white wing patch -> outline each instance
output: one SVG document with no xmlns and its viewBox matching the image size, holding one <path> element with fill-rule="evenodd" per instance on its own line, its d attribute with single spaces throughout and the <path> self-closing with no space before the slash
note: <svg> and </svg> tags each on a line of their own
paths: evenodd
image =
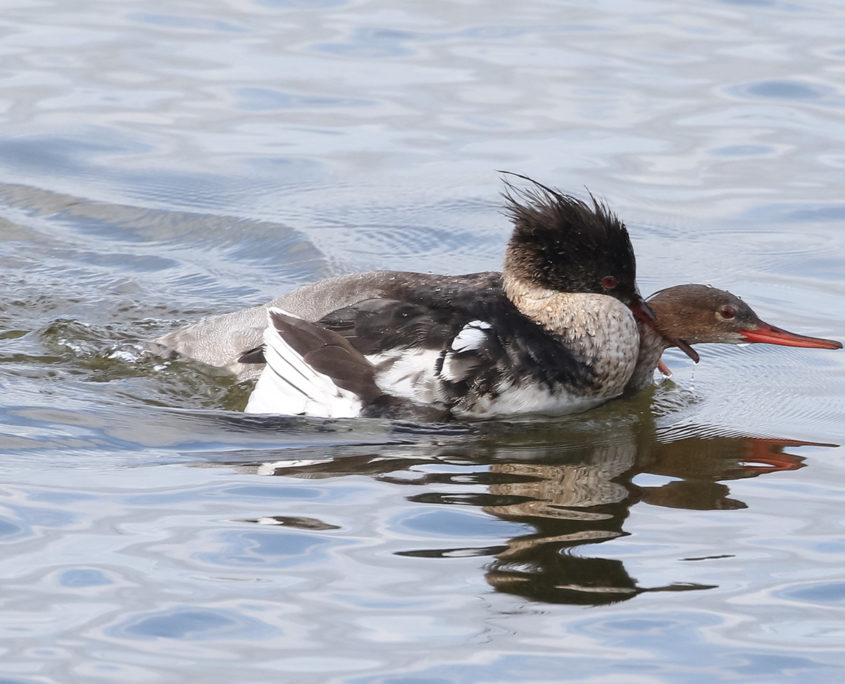
<svg viewBox="0 0 845 684">
<path fill-rule="evenodd" d="M 480 357 L 470 353 L 483 348 L 493 327 L 490 323 L 479 320 L 475 320 L 466 324 L 453 339 L 449 349 L 443 354 L 442 366 L 439 376 L 447 382 L 459 382 L 465 380 L 480 363 Z"/>
<path fill-rule="evenodd" d="M 479 320 L 475 320 L 466 324 L 454 338 L 451 345 L 451 350 L 457 353 L 478 349 L 483 345 L 487 337 L 487 331 L 493 328 L 490 323 Z"/>
<path fill-rule="evenodd" d="M 264 332 L 264 353 L 266 364 L 250 397 L 245 412 L 290 415 L 302 415 L 327 418 L 356 417 L 360 415 L 362 408 L 361 402 L 355 394 L 339 387 L 327 376 L 314 370 L 281 336 L 271 322 Z M 288 312 L 278 309 L 281 313 L 291 316 Z"/>
</svg>

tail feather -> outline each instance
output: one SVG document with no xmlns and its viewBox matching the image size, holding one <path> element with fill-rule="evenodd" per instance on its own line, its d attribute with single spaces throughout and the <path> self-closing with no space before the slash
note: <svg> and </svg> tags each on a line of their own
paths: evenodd
<svg viewBox="0 0 845 684">
<path fill-rule="evenodd" d="M 269 324 L 264 333 L 264 357 L 267 363 L 250 398 L 245 411 L 249 413 L 270 413 L 327 417 L 355 417 L 361 415 L 362 408 L 382 394 L 374 381 L 373 366 L 339 334 L 275 308 L 271 308 L 268 313 Z"/>
</svg>

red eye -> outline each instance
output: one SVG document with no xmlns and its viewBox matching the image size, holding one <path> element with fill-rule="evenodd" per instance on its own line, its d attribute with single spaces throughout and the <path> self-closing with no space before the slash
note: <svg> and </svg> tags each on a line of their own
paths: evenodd
<svg viewBox="0 0 845 684">
<path fill-rule="evenodd" d="M 617 284 L 617 279 L 613 276 L 609 275 L 602 278 L 601 283 L 602 287 L 607 290 L 610 290 L 615 288 Z"/>
<path fill-rule="evenodd" d="M 724 319 L 731 319 L 735 317 L 736 311 L 733 306 L 729 305 L 723 305 L 718 311 L 719 316 Z"/>
</svg>

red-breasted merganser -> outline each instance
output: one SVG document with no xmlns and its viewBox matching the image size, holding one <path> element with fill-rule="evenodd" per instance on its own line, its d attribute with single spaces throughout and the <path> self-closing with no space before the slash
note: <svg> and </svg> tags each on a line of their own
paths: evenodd
<svg viewBox="0 0 845 684">
<path fill-rule="evenodd" d="M 316 415 L 330 417 L 358 416 L 373 395 L 439 409 L 457 418 L 479 418 L 523 414 L 560 414 L 588 409 L 621 394 L 635 369 L 640 340 L 636 317 L 651 322 L 653 315 L 636 288 L 634 254 L 625 225 L 593 198 L 592 205 L 537 184 L 529 190 L 516 191 L 510 185 L 505 197 L 515 227 L 506 251 L 503 272 L 453 276 L 392 272 L 379 272 L 342 277 L 312 286 L 311 295 L 343 304 L 315 318 L 272 307 L 262 349 L 239 360 L 267 362 L 247 407 L 248 412 Z M 353 389 L 343 388 L 347 372 Z M 370 367 L 363 366 L 356 354 L 363 355 Z"/>
</svg>

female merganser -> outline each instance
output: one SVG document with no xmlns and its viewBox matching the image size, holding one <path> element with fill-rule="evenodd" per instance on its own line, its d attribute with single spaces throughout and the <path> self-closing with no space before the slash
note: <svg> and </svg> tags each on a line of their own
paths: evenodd
<svg viewBox="0 0 845 684">
<path fill-rule="evenodd" d="M 704 343 L 764 343 L 787 346 L 828 349 L 841 349 L 843 345 L 837 341 L 795 334 L 762 321 L 746 303 L 732 293 L 706 285 L 686 284 L 664 289 L 651 295 L 647 301 L 657 318 L 652 326 L 640 325 L 640 348 L 636 367 L 625 389 L 626 395 L 635 393 L 652 384 L 655 369 L 659 367 L 662 352 L 679 342 L 689 345 Z M 694 361 L 698 363 L 698 353 L 685 349 Z M 661 371 L 668 375 L 668 370 L 661 366 Z"/>
<path fill-rule="evenodd" d="M 379 368 L 341 333 L 273 308 L 268 313 L 270 324 L 265 333 L 265 344 L 261 358 L 268 361 L 245 412 L 295 414 L 325 417 L 410 417 L 439 420 L 461 415 L 442 403 L 422 405 L 412 396 L 386 392 L 378 385 Z M 840 342 L 794 334 L 763 322 L 750 307 L 732 293 L 705 285 L 687 284 L 660 290 L 647 300 L 656 317 L 656 326 L 639 321 L 640 344 L 635 368 L 623 392 L 629 396 L 651 385 L 663 351 L 681 341 L 696 363 L 699 356 L 688 345 L 703 343 L 743 343 L 754 342 L 801 347 L 835 349 L 843 348 Z"/>
<path fill-rule="evenodd" d="M 636 289 L 634 254 L 625 225 L 594 198 L 591 205 L 538 184 L 533 189 L 517 191 L 510 185 L 505 195 L 514 230 L 506 251 L 503 272 L 452 276 L 377 271 L 320 283 L 310 294 L 342 303 L 317 319 L 297 312 L 271 307 L 262 350 L 242 355 L 240 362 L 268 362 L 248 403 L 247 412 L 318 415 L 330 417 L 357 416 L 367 404 L 383 397 L 446 411 L 451 417 L 476 418 L 520 414 L 557 414 L 588 409 L 622 393 L 636 366 L 640 339 L 635 316 L 649 322 L 654 317 Z M 326 293 L 345 292 L 338 300 Z M 326 380 L 325 392 L 314 392 Z"/>
</svg>

